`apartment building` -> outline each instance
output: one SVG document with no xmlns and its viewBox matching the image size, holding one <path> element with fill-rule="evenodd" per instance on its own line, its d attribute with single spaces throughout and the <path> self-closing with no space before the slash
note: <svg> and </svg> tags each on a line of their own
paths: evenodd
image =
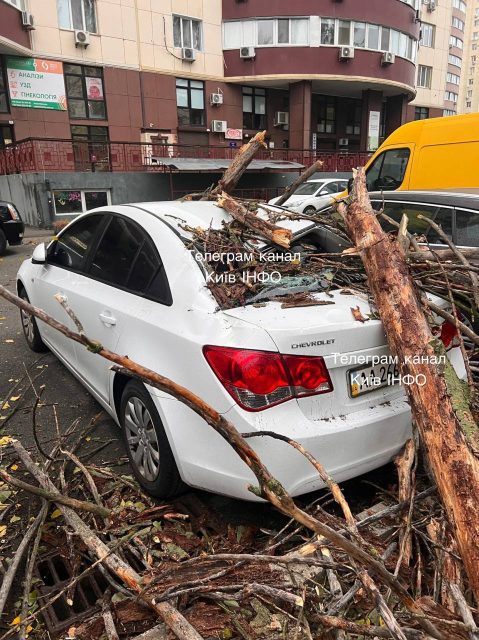
<svg viewBox="0 0 479 640">
<path fill-rule="evenodd" d="M 463 103 L 460 97 L 466 82 L 466 76 L 468 72 L 468 55 L 470 18 L 473 0 L 421 0 L 418 16 L 421 26 L 416 85 L 417 94 L 415 100 L 411 102 L 408 108 L 408 120 L 421 119 L 446 115 L 453 115 L 464 112 Z"/>
<path fill-rule="evenodd" d="M 459 94 L 458 109 L 461 113 L 479 112 L 479 66 L 478 62 L 479 50 L 479 0 L 469 0 L 469 8 L 466 28 L 463 81 L 461 85 L 461 90 Z"/>
</svg>

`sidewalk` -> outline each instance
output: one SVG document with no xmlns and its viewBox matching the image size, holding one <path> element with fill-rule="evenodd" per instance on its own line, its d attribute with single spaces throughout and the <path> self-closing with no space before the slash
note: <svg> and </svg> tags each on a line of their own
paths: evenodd
<svg viewBox="0 0 479 640">
<path fill-rule="evenodd" d="M 32 238 L 50 238 L 54 235 L 54 231 L 50 229 L 41 229 L 37 227 L 26 225 L 25 228 L 24 237 L 25 239 Z"/>
</svg>

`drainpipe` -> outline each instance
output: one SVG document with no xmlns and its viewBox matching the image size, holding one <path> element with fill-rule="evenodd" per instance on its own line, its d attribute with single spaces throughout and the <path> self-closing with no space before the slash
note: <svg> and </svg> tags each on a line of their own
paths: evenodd
<svg viewBox="0 0 479 640">
<path fill-rule="evenodd" d="M 144 102 L 143 84 L 142 73 L 142 60 L 141 51 L 140 32 L 139 19 L 138 4 L 137 0 L 134 0 L 136 31 L 137 49 L 139 70 L 140 90 L 141 111 L 142 115 L 142 128 L 145 129 L 146 127 L 145 109 Z"/>
</svg>

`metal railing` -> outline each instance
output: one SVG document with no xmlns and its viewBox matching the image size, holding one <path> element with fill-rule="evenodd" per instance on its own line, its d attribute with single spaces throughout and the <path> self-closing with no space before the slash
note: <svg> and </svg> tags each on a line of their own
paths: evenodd
<svg viewBox="0 0 479 640">
<path fill-rule="evenodd" d="M 239 151 L 239 147 L 235 148 L 223 146 L 199 146 L 175 144 L 160 144 L 90 140 L 74 140 L 29 138 L 7 146 L 0 150 L 0 175 L 31 172 L 83 172 L 102 171 L 125 172 L 165 172 L 181 170 L 181 166 L 175 167 L 174 159 L 223 160 L 232 160 Z M 322 171 L 335 172 L 346 172 L 355 167 L 364 165 L 372 154 L 365 152 L 354 152 L 295 149 L 264 149 L 257 154 L 256 159 L 283 162 L 293 162 L 307 167 L 317 160 L 323 160 Z M 277 169 L 284 171 L 284 166 Z"/>
</svg>

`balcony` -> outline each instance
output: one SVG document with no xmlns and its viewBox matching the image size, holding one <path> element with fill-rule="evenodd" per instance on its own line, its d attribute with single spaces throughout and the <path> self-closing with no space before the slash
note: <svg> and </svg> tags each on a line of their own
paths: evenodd
<svg viewBox="0 0 479 640">
<path fill-rule="evenodd" d="M 172 144 L 157 144 L 122 142 L 84 141 L 30 138 L 8 146 L 0 150 L 0 175 L 15 174 L 34 172 L 98 172 L 102 171 L 121 172 L 222 172 L 238 153 L 239 149 L 221 146 L 192 146 Z M 264 149 L 258 153 L 250 169 L 258 171 L 300 171 L 317 160 L 323 161 L 323 172 L 347 172 L 366 163 L 371 154 L 366 152 L 344 152 L 298 149 Z"/>
</svg>

